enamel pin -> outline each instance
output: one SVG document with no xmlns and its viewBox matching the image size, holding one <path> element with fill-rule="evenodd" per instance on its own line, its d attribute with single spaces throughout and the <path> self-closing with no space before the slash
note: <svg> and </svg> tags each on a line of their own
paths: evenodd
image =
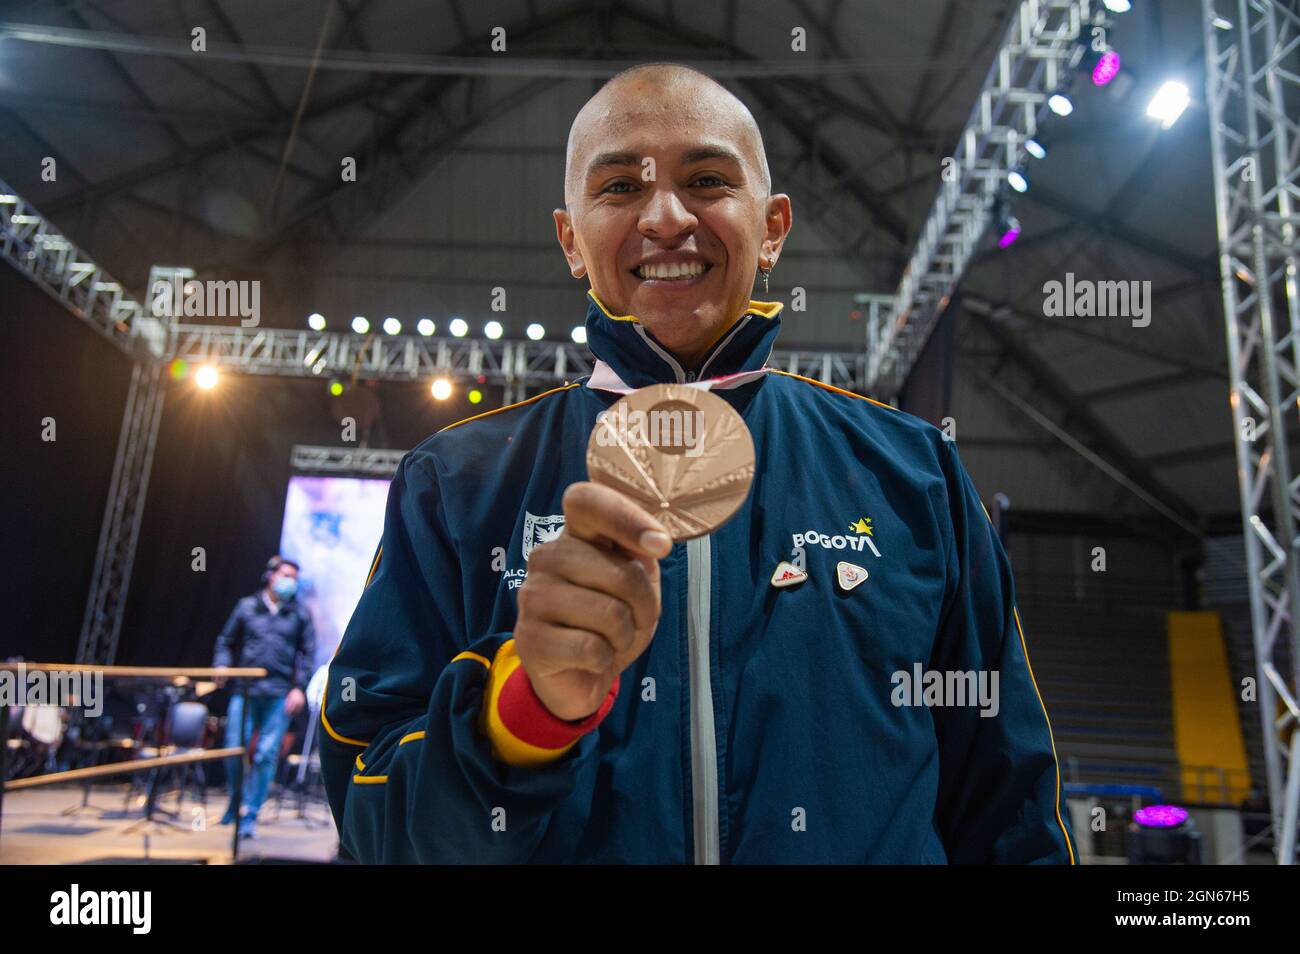
<svg viewBox="0 0 1300 954">
<path fill-rule="evenodd" d="M 787 561 L 781 561 L 777 566 L 771 578 L 771 585 L 780 588 L 796 585 L 808 580 L 808 574 Z"/>
<path fill-rule="evenodd" d="M 845 561 L 838 561 L 836 568 L 836 576 L 839 587 L 845 592 L 852 590 L 868 578 L 868 570 Z"/>
</svg>

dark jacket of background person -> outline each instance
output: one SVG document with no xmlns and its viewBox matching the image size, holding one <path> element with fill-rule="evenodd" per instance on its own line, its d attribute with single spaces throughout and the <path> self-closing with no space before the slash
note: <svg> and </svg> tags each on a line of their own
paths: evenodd
<svg viewBox="0 0 1300 954">
<path fill-rule="evenodd" d="M 267 696 L 286 695 L 293 687 L 305 691 L 314 669 L 315 643 L 314 629 L 309 613 L 295 599 L 279 603 L 273 615 L 260 591 L 238 601 L 218 639 L 213 661 L 214 666 L 262 667 L 268 671 L 267 677 L 248 684 L 249 696 Z"/>
</svg>

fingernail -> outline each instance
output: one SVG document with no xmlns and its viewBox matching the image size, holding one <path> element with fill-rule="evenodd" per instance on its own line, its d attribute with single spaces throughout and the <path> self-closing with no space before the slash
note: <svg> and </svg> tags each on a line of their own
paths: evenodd
<svg viewBox="0 0 1300 954">
<path fill-rule="evenodd" d="M 653 530 L 647 530 L 642 533 L 639 540 L 641 547 L 650 553 L 666 555 L 671 550 L 672 542 L 670 537 L 661 531 Z"/>
</svg>

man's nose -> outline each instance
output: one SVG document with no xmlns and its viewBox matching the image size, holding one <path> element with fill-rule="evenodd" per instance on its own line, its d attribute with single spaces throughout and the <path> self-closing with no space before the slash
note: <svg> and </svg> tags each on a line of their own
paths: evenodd
<svg viewBox="0 0 1300 954">
<path fill-rule="evenodd" d="M 661 239 L 677 237 L 681 233 L 693 230 L 698 223 L 696 217 L 686 208 L 674 187 L 654 188 L 648 201 L 643 208 L 639 220 L 639 230 L 646 236 Z"/>
</svg>

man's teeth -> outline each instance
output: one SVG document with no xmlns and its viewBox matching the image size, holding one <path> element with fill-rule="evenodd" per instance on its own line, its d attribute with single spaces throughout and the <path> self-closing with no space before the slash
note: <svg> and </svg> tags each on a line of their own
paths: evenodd
<svg viewBox="0 0 1300 954">
<path fill-rule="evenodd" d="M 639 266 L 635 271 L 639 278 L 646 279 L 671 280 L 684 280 L 700 276 L 708 269 L 707 264 L 696 262 L 690 263 L 650 264 Z"/>
</svg>

